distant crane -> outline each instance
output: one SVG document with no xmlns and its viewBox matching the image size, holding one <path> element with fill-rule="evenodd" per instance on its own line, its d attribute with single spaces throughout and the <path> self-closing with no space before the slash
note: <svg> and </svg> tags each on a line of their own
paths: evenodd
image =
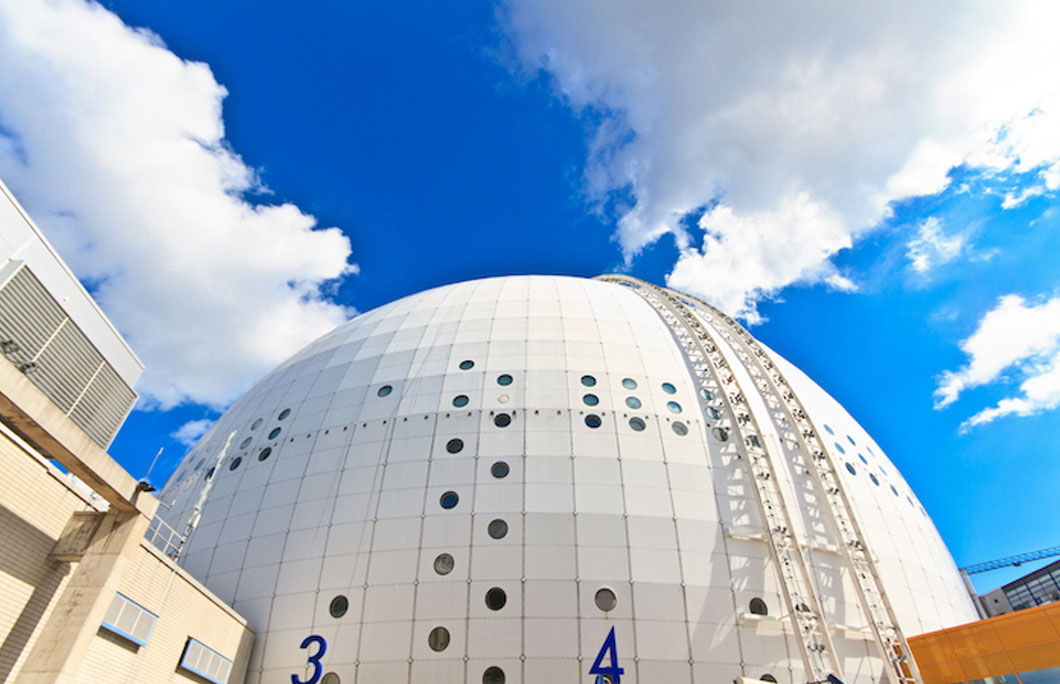
<svg viewBox="0 0 1060 684">
<path fill-rule="evenodd" d="M 981 618 L 987 617 L 979 598 L 970 580 L 970 575 L 1012 566 L 1017 567 L 1024 563 L 1056 556 L 1060 556 L 1060 545 L 976 564 L 960 568 L 960 574 Z"/>
</svg>

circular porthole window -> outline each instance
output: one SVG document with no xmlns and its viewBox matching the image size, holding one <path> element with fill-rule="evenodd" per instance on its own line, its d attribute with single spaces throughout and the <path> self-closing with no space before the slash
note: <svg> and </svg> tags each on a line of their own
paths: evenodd
<svg viewBox="0 0 1060 684">
<path fill-rule="evenodd" d="M 510 425 L 512 421 L 512 419 L 510 415 L 506 413 L 500 413 L 495 416 L 493 421 L 496 426 L 500 428 L 504 428 Z"/>
<path fill-rule="evenodd" d="M 469 370 L 474 367 L 474 362 L 471 360 L 463 360 L 459 365 L 460 370 Z"/>
<path fill-rule="evenodd" d="M 823 424 L 824 429 L 831 435 L 834 435 L 834 432 L 832 428 L 827 424 Z"/>
<path fill-rule="evenodd" d="M 503 479 L 509 474 L 510 470 L 508 463 L 501 461 L 496 461 L 491 467 L 490 471 L 492 476 L 498 479 Z"/>
<path fill-rule="evenodd" d="M 505 684 L 506 680 L 504 671 L 500 668 L 495 666 L 491 666 L 484 671 L 482 678 L 483 684 Z"/>
<path fill-rule="evenodd" d="M 722 414 L 716 408 L 707 406 L 706 412 L 712 419 L 717 420 L 721 418 Z"/>
<path fill-rule="evenodd" d="M 265 461 L 271 454 L 271 447 L 267 447 L 260 451 L 257 458 L 258 462 Z"/>
<path fill-rule="evenodd" d="M 229 466 L 229 471 L 233 471 L 239 467 L 242 461 L 242 457 L 237 457 L 233 459 Z"/>
<path fill-rule="evenodd" d="M 278 413 L 277 419 L 281 421 L 286 419 L 291 413 L 291 408 L 287 408 Z"/>
<path fill-rule="evenodd" d="M 505 386 L 511 385 L 513 381 L 513 377 L 509 374 L 503 374 L 497 377 L 497 381 L 498 385 Z"/>
<path fill-rule="evenodd" d="M 349 606 L 349 602 L 346 596 L 342 595 L 336 595 L 331 601 L 329 607 L 329 613 L 334 618 L 341 618 L 347 613 Z"/>
<path fill-rule="evenodd" d="M 583 375 L 580 380 L 582 385 L 587 387 L 591 387 L 596 385 L 596 380 L 594 376 L 590 375 Z"/>
<path fill-rule="evenodd" d="M 766 673 L 768 674 L 764 674 L 760 677 L 760 681 L 769 682 L 776 684 L 777 680 L 773 675 Z"/>
<path fill-rule="evenodd" d="M 869 476 L 870 479 L 874 485 L 879 486 L 879 481 L 875 474 L 870 473 Z"/>
<path fill-rule="evenodd" d="M 440 496 L 440 504 L 443 509 L 452 509 L 459 503 L 459 495 L 453 491 L 447 491 Z"/>
<path fill-rule="evenodd" d="M 258 418 L 252 424 L 250 428 L 251 430 L 255 430 L 258 429 L 261 425 L 264 419 Z"/>
<path fill-rule="evenodd" d="M 634 409 L 639 409 L 642 404 L 638 398 L 630 396 L 626 398 L 625 403 L 629 408 Z"/>
<path fill-rule="evenodd" d="M 857 454 L 863 464 L 868 465 L 868 462 L 866 458 L 860 453 Z"/>
<path fill-rule="evenodd" d="M 503 608 L 506 604 L 507 599 L 505 591 L 498 587 L 494 587 L 486 592 L 485 599 L 486 606 L 491 610 L 497 611 Z"/>
<path fill-rule="evenodd" d="M 768 615 L 768 608 L 765 602 L 760 598 L 755 597 L 751 599 L 749 607 L 750 613 L 757 615 Z"/>
<path fill-rule="evenodd" d="M 215 467 L 212 467 L 206 472 L 204 480 L 210 480 L 214 474 L 215 470 Z"/>
<path fill-rule="evenodd" d="M 620 382 L 625 389 L 632 390 L 636 389 L 638 385 L 634 379 L 630 378 L 625 378 Z"/>
<path fill-rule="evenodd" d="M 584 403 L 589 406 L 595 406 L 599 404 L 599 399 L 596 394 L 588 393 L 582 397 Z"/>
<path fill-rule="evenodd" d="M 671 395 L 676 393 L 676 388 L 673 384 L 668 382 L 664 382 L 661 386 L 662 390 L 666 393 Z"/>
<path fill-rule="evenodd" d="M 600 416 L 593 414 L 588 414 L 585 418 L 585 424 L 589 427 L 594 429 L 600 427 L 602 423 Z"/>
<path fill-rule="evenodd" d="M 454 569 L 455 563 L 454 559 L 450 554 L 444 553 L 437 556 L 433 564 L 435 572 L 440 575 L 447 575 Z"/>
<path fill-rule="evenodd" d="M 615 608 L 617 604 L 617 597 L 611 589 L 607 588 L 601 588 L 596 592 L 594 600 L 597 607 L 604 612 L 609 612 Z"/>
<path fill-rule="evenodd" d="M 466 406 L 469 402 L 469 397 L 466 395 L 457 395 L 452 402 L 453 406 L 458 407 L 462 407 Z"/>
<path fill-rule="evenodd" d="M 847 435 L 847 438 L 851 445 L 856 446 L 856 443 L 854 439 L 849 435 Z"/>
<path fill-rule="evenodd" d="M 674 401 L 667 402 L 667 407 L 672 413 L 679 414 L 682 412 L 682 408 L 680 404 Z"/>
<path fill-rule="evenodd" d="M 455 438 L 448 441 L 446 445 L 446 449 L 448 453 L 453 454 L 459 453 L 463 449 L 464 445 L 463 441 L 459 438 Z"/>
<path fill-rule="evenodd" d="M 684 423 L 680 422 L 675 422 L 672 424 L 672 428 L 675 433 L 680 436 L 684 436 L 688 434 L 688 428 Z"/>
<path fill-rule="evenodd" d="M 709 390 L 705 388 L 700 388 L 699 393 L 700 397 L 704 399 L 709 401 L 713 398 L 713 394 Z"/>
<path fill-rule="evenodd" d="M 848 472 L 852 475 L 856 475 L 856 471 L 855 467 L 851 464 L 846 462 L 845 466 Z"/>
<path fill-rule="evenodd" d="M 204 465 L 205 459 L 200 459 L 194 468 L 194 471 L 199 471 L 202 467 Z"/>
<path fill-rule="evenodd" d="M 845 454 L 845 448 L 837 442 L 835 443 L 834 444 L 835 448 L 841 453 Z"/>
<path fill-rule="evenodd" d="M 496 539 L 504 538 L 508 532 L 508 524 L 502 519 L 495 519 L 488 524 L 488 533 L 491 538 Z"/>
<path fill-rule="evenodd" d="M 728 440 L 729 436 L 729 433 L 727 429 L 722 427 L 715 427 L 712 431 L 713 436 L 720 441 L 724 442 Z"/>
<path fill-rule="evenodd" d="M 895 485 L 890 485 L 890 488 L 893 493 L 896 497 L 900 495 L 899 494 L 897 490 L 894 486 Z"/>
<path fill-rule="evenodd" d="M 244 449 L 248 447 L 252 442 L 253 437 L 246 437 L 241 443 L 239 448 Z"/>
<path fill-rule="evenodd" d="M 445 650 L 448 646 L 450 642 L 450 635 L 447 629 L 443 627 L 436 627 L 428 634 L 428 645 L 433 651 L 440 652 Z"/>
<path fill-rule="evenodd" d="M 325 674 L 321 680 L 320 679 L 321 684 L 341 684 L 340 678 L 338 674 L 334 672 L 330 672 Z"/>
<path fill-rule="evenodd" d="M 638 417 L 634 417 L 629 420 L 629 424 L 632 429 L 639 432 L 645 430 L 646 426 L 645 421 Z"/>
<path fill-rule="evenodd" d="M 385 385 L 381 386 L 377 392 L 377 397 L 385 397 L 391 394 L 393 389 L 392 385 Z"/>
<path fill-rule="evenodd" d="M 268 433 L 268 439 L 274 439 L 279 436 L 281 432 L 281 428 L 277 427 L 272 430 Z"/>
</svg>

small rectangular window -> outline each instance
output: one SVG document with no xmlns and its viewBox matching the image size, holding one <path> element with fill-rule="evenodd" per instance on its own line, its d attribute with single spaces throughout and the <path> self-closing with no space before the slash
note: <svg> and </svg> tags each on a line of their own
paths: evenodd
<svg viewBox="0 0 1060 684">
<path fill-rule="evenodd" d="M 180 667 L 216 684 L 227 684 L 233 662 L 189 636 L 180 663 Z"/>
<path fill-rule="evenodd" d="M 121 594 L 117 592 L 102 622 L 102 627 L 140 646 L 145 645 L 149 639 L 155 623 L 157 616 Z"/>
</svg>

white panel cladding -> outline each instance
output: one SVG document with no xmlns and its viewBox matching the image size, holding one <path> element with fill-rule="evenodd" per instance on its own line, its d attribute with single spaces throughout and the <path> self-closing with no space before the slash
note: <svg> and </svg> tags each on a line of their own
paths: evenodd
<svg viewBox="0 0 1060 684">
<path fill-rule="evenodd" d="M 182 562 L 254 620 L 258 638 L 250 681 L 307 680 L 316 646 L 299 647 L 313 633 L 329 643 L 320 665 L 346 682 L 481 681 L 489 668 L 503 669 L 505 681 L 585 680 L 613 626 L 623 682 L 686 681 L 772 674 L 784 683 L 802 672 L 782 614 L 779 590 L 732 429 L 732 417 L 717 388 L 703 397 L 666 325 L 638 295 L 612 284 L 568 278 L 516 277 L 469 282 L 432 290 L 368 312 L 320 339 L 272 372 L 228 410 L 185 459 L 161 495 L 182 530 L 204 486 L 211 485 L 201 523 L 189 539 Z M 889 535 L 880 552 L 896 558 L 887 568 L 939 584 L 939 601 L 954 601 L 955 573 L 937 567 L 937 555 L 905 553 L 900 544 L 927 529 L 903 518 L 902 532 L 886 529 L 894 502 L 877 496 L 871 523 Z M 834 555 L 822 552 L 818 567 L 829 582 L 827 609 L 857 628 L 857 604 Z M 869 682 L 868 648 L 857 636 L 839 642 L 852 661 L 847 680 Z M 210 479 L 206 477 L 230 431 L 234 447 Z M 933 625 L 943 611 L 928 604 L 914 619 Z M 601 589 L 615 595 L 615 609 L 602 611 L 595 599 Z M 768 616 L 751 615 L 751 599 L 765 601 Z M 333 598 L 345 596 L 345 612 L 333 618 Z M 448 634 L 444 650 L 436 639 L 438 627 Z"/>
</svg>

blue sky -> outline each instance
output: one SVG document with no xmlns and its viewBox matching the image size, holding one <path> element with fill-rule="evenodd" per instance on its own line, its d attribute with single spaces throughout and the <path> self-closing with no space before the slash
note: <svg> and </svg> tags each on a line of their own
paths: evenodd
<svg viewBox="0 0 1060 684">
<path fill-rule="evenodd" d="M 875 436 L 917 491 L 960 566 L 1056 544 L 1060 458 L 1060 217 L 1056 212 L 1060 167 L 1059 51 L 1049 33 L 1049 3 L 932 5 L 769 8 L 623 2 L 389 3 L 104 2 L 0 3 L 0 81 L 0 173 L 149 366 L 139 390 L 144 397 L 110 450 L 133 474 L 142 475 L 158 447 L 166 448 L 151 479 L 160 485 L 188 447 L 176 435 L 192 436 L 263 373 L 308 341 L 352 315 L 433 286 L 492 274 L 551 273 L 587 276 L 618 270 L 700 294 L 747 321 L 753 333 L 815 378 Z M 1022 573 L 1016 571 L 979 576 L 982 590 Z"/>
</svg>

